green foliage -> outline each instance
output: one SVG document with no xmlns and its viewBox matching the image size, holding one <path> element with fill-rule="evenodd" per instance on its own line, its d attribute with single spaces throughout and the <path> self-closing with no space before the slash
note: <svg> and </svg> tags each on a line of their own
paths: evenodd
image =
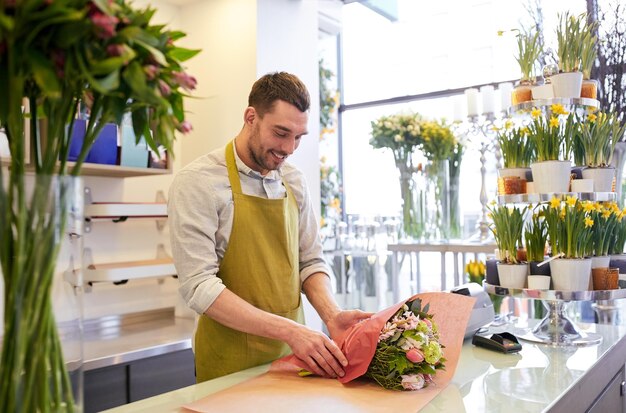
<svg viewBox="0 0 626 413">
<path fill-rule="evenodd" d="M 516 59 L 520 67 L 521 77 L 520 81 L 526 81 L 533 82 L 535 76 L 534 69 L 538 58 L 542 52 L 541 45 L 539 39 L 539 32 L 534 30 L 527 31 L 525 30 L 518 31 L 517 36 L 518 53 Z"/>
<path fill-rule="evenodd" d="M 333 129 L 335 123 L 333 116 L 338 104 L 338 92 L 332 89 L 330 83 L 334 76 L 335 76 L 333 72 L 325 67 L 323 59 L 319 59 L 319 82 L 320 88 L 319 92 L 320 106 L 320 129 L 323 131 Z"/>
<path fill-rule="evenodd" d="M 503 155 L 503 163 L 505 168 L 517 168 L 528 167 L 534 160 L 536 155 L 535 141 L 529 138 L 527 127 L 520 128 L 512 127 L 513 128 L 497 130 L 496 138 Z"/>
<path fill-rule="evenodd" d="M 552 256 L 562 254 L 564 258 L 584 258 L 592 248 L 592 227 L 594 223 L 588 213 L 594 208 L 593 203 L 587 202 L 583 202 L 572 196 L 568 196 L 564 202 L 554 197 L 544 209 L 545 220 L 547 225 L 548 237 Z"/>
<path fill-rule="evenodd" d="M 525 216 L 528 206 L 520 209 L 516 206 L 511 207 L 504 205 L 492 205 L 489 209 L 492 222 L 490 229 L 493 234 L 500 253 L 506 255 L 502 262 L 516 264 L 520 261 L 517 260 L 517 249 L 522 246 L 522 235 Z"/>
<path fill-rule="evenodd" d="M 561 72 L 573 72 L 582 70 L 581 63 L 581 59 L 585 37 L 588 31 L 585 22 L 585 14 L 582 14 L 577 17 L 569 15 L 569 11 L 564 14 L 559 14 L 559 24 L 557 27 L 557 52 L 559 68 Z"/>
<path fill-rule="evenodd" d="M 529 261 L 539 262 L 544 260 L 546 243 L 548 238 L 547 227 L 543 214 L 540 212 L 533 214 L 531 220 L 526 225 L 524 232 L 524 242 L 526 249 L 528 262 Z"/>
<path fill-rule="evenodd" d="M 536 147 L 536 160 L 539 162 L 551 160 L 567 160 L 571 157 L 573 134 L 575 129 L 574 118 L 573 114 L 561 113 L 553 114 L 549 116 L 538 114 L 533 110 L 534 113 L 532 121 L 528 127 L 528 133 L 529 141 Z M 565 122 L 561 118 L 566 115 Z"/>
<path fill-rule="evenodd" d="M 617 114 L 600 112 L 597 114 L 591 113 L 587 115 L 586 119 L 578 119 L 579 128 L 579 132 L 574 135 L 574 152 L 582 154 L 582 161 L 584 165 L 591 167 L 606 167 L 610 166 L 616 144 L 621 140 L 626 129 L 626 125 L 620 125 Z"/>
</svg>

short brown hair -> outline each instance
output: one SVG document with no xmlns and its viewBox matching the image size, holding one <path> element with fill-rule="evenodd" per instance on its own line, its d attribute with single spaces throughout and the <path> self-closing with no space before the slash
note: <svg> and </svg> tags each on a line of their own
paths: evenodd
<svg viewBox="0 0 626 413">
<path fill-rule="evenodd" d="M 248 100 L 248 105 L 254 108 L 261 117 L 266 113 L 272 110 L 274 103 L 278 100 L 282 100 L 296 107 L 302 112 L 306 112 L 310 106 L 310 95 L 304 83 L 295 75 L 285 72 L 276 72 L 267 74 L 259 78 L 253 85 Z"/>
</svg>

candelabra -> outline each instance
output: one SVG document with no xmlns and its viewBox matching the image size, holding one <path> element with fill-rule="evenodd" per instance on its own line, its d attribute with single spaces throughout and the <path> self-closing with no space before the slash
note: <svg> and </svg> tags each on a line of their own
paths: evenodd
<svg viewBox="0 0 626 413">
<path fill-rule="evenodd" d="M 510 95 L 512 88 L 511 83 L 503 83 L 498 87 L 501 97 L 501 111 L 496 111 L 494 103 L 494 87 L 490 85 L 482 86 L 480 90 L 473 88 L 468 89 L 464 92 L 467 99 L 467 119 L 457 123 L 457 133 L 465 139 L 468 144 L 477 147 L 480 154 L 480 160 L 481 186 L 479 198 L 481 205 L 481 217 L 477 225 L 477 231 L 470 239 L 482 242 L 487 242 L 493 239 L 489 229 L 488 212 L 487 206 L 489 201 L 486 182 L 487 162 L 486 153 L 494 152 L 496 168 L 502 168 L 502 155 L 496 135 L 496 131 L 503 126 L 510 104 Z M 482 115 L 479 115 L 478 107 L 479 95 L 482 95 Z"/>
</svg>

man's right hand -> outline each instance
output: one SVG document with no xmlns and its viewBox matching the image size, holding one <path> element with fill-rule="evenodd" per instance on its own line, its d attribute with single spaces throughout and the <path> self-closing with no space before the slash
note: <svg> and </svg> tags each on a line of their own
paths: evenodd
<svg viewBox="0 0 626 413">
<path fill-rule="evenodd" d="M 313 330 L 305 326 L 297 324 L 290 333 L 284 340 L 291 348 L 294 355 L 307 364 L 309 370 L 319 376 L 332 378 L 343 377 L 345 373 L 343 367 L 347 366 L 348 361 L 339 348 L 333 341 L 324 334 L 318 331 Z"/>
</svg>

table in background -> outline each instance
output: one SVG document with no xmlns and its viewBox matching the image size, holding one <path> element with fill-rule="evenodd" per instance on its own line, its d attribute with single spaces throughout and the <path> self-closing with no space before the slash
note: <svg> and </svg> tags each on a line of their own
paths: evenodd
<svg viewBox="0 0 626 413">
<path fill-rule="evenodd" d="M 463 270 L 459 271 L 459 255 L 462 255 L 462 266 L 464 269 L 466 262 L 466 254 L 474 254 L 476 259 L 478 259 L 478 254 L 492 254 L 496 248 L 495 244 L 478 243 L 459 240 L 452 240 L 449 242 L 435 242 L 411 243 L 389 244 L 387 248 L 392 254 L 392 286 L 394 303 L 400 299 L 399 288 L 399 273 L 400 269 L 398 265 L 399 253 L 415 255 L 416 265 L 416 282 L 417 292 L 420 292 L 420 253 L 425 252 L 439 252 L 441 259 L 441 291 L 447 290 L 446 283 L 446 253 L 451 252 L 454 257 L 454 282 L 455 286 L 462 284 L 462 278 Z M 411 263 L 411 274 L 412 276 L 413 267 Z"/>
</svg>

